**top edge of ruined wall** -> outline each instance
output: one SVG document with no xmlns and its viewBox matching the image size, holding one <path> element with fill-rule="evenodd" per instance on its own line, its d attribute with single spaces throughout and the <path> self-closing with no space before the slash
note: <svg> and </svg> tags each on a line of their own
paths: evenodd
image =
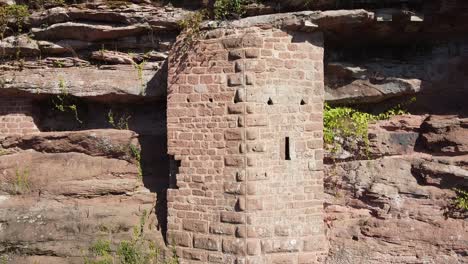
<svg viewBox="0 0 468 264">
<path fill-rule="evenodd" d="M 342 10 L 320 11 L 307 11 L 286 13 L 282 13 L 249 17 L 232 21 L 206 21 L 201 26 L 201 30 L 211 30 L 219 28 L 247 28 L 251 27 L 272 28 L 276 28 L 288 30 L 301 31 L 309 32 L 324 29 L 330 28 L 342 25 L 365 24 L 373 22 L 375 17 L 374 13 L 361 9 L 355 10 Z"/>
</svg>

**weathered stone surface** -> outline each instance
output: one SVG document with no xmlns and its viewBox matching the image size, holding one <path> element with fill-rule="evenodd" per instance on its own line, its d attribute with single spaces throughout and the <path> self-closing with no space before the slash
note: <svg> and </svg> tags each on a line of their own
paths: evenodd
<svg viewBox="0 0 468 264">
<path fill-rule="evenodd" d="M 464 263 L 465 259 L 467 230 L 464 221 L 446 217 L 445 213 L 451 202 L 454 192 L 446 187 L 454 186 L 453 178 L 447 178 L 438 185 L 427 186 L 425 182 L 419 182 L 418 177 L 412 173 L 413 161 L 405 159 L 391 157 L 373 161 L 362 161 L 341 163 L 326 169 L 326 190 L 329 194 L 325 208 L 327 214 L 326 221 L 330 229 L 329 237 L 331 245 L 330 256 L 327 263 L 379 263 L 383 262 L 392 263 L 412 263 L 422 259 L 429 262 Z"/>
<path fill-rule="evenodd" d="M 41 51 L 41 53 L 46 54 L 64 54 L 71 53 L 85 49 L 93 45 L 89 42 L 82 41 L 76 40 L 60 40 L 56 42 L 43 41 L 39 41 L 37 42 Z"/>
<path fill-rule="evenodd" d="M 128 26 L 121 26 L 121 27 L 105 25 L 97 25 L 84 23 L 68 22 L 55 24 L 43 29 L 33 28 L 32 31 L 36 40 L 52 40 L 69 39 L 85 41 L 90 41 L 107 40 L 143 34 L 149 30 L 149 26 L 144 24 L 136 24 Z"/>
<path fill-rule="evenodd" d="M 417 79 L 406 79 L 398 77 L 402 75 L 395 72 L 394 67 L 397 72 L 401 70 L 398 65 L 389 65 L 386 67 L 372 68 L 365 69 L 358 66 L 349 65 L 337 63 L 329 63 L 326 68 L 326 93 L 325 100 L 331 103 L 351 104 L 368 103 L 374 103 L 383 101 L 390 98 L 415 94 L 419 92 L 421 88 L 421 80 Z"/>
<path fill-rule="evenodd" d="M 85 199 L 74 199 L 64 196 L 56 196 L 52 199 L 42 196 L 36 196 L 29 197 L 1 194 L 0 218 L 2 222 L 2 228 L 0 234 L 0 250 L 10 263 L 32 263 L 40 261 L 47 263 L 83 263 L 89 247 L 99 239 L 103 240 L 112 239 L 114 244 L 123 239 L 131 239 L 133 227 L 139 225 L 139 221 L 144 209 L 148 212 L 152 210 L 155 195 L 150 193 L 136 193 L 123 199 L 119 196 L 107 196 Z M 160 248 L 165 248 L 160 232 L 156 229 L 158 223 L 153 214 L 147 219 L 145 229 L 145 238 L 152 241 Z M 16 256 L 11 252 L 18 252 Z"/>
<path fill-rule="evenodd" d="M 339 162 L 325 166 L 325 188 L 327 195 L 325 209 L 327 215 L 325 220 L 329 228 L 330 251 L 327 263 L 411 263 L 415 263 L 419 261 L 453 263 L 465 263 L 467 247 L 466 211 L 455 208 L 452 201 L 455 196 L 454 188 L 466 188 L 468 176 L 466 153 L 455 151 L 453 147 L 441 152 L 442 147 L 429 147 L 440 142 L 451 142 L 457 137 L 451 136 L 450 131 L 461 133 L 456 129 L 461 129 L 462 119 L 455 116 L 395 116 L 391 120 L 379 122 L 371 128 L 370 152 L 378 158 L 369 160 L 365 156 L 357 157 L 350 153 L 348 159 L 362 158 L 364 160 Z M 414 139 L 414 134 L 418 135 L 418 140 L 408 140 L 408 137 Z M 458 141 L 458 149 L 466 144 Z"/>
<path fill-rule="evenodd" d="M 162 235 L 158 229 L 161 225 L 156 214 L 151 214 L 155 207 L 156 195 L 145 188 L 139 174 L 138 163 L 132 158 L 128 159 L 124 149 L 131 143 L 136 144 L 136 134 L 130 131 L 116 130 L 96 130 L 92 131 L 42 133 L 23 137 L 18 136 L 2 139 L 0 145 L 0 239 L 0 251 L 9 263 L 26 263 L 44 261 L 48 263 L 83 263 L 89 247 L 96 241 L 100 239 L 106 240 L 111 239 L 113 243 L 131 239 L 134 227 L 139 225 L 141 217 L 146 210 L 145 239 L 151 240 L 164 251 L 165 247 Z"/>
<path fill-rule="evenodd" d="M 50 25 L 52 24 L 76 21 L 89 21 L 130 25 L 132 24 L 148 22 L 154 30 L 170 30 L 177 29 L 177 22 L 185 17 L 188 12 L 180 8 L 167 8 L 148 5 L 138 5 L 130 4 L 124 5 L 117 9 L 110 9 L 103 6 L 93 6 L 93 3 L 87 6 L 75 7 L 58 7 L 45 10 L 41 12 L 35 12 L 30 16 L 28 21 L 31 26 L 36 27 L 46 24 Z"/>
<path fill-rule="evenodd" d="M 111 64 L 133 64 L 135 63 L 131 57 L 128 54 L 120 52 L 114 51 L 100 50 L 102 51 L 94 51 L 91 56 L 92 59 L 100 61 Z"/>
<path fill-rule="evenodd" d="M 38 152 L 47 153 L 65 153 L 72 152 L 81 153 L 92 156 L 102 156 L 119 159 L 131 160 L 130 145 L 138 146 L 137 139 L 137 134 L 131 131 L 125 130 L 86 130 L 88 131 L 66 132 L 46 132 L 24 136 L 13 136 L 3 139 L 0 145 L 4 150 L 16 152 L 21 150 L 32 149 Z"/>
<path fill-rule="evenodd" d="M 1 84 L 0 91 L 19 91 L 31 94 L 61 94 L 60 85 L 63 85 L 69 94 L 82 97 L 92 97 L 110 95 L 145 96 L 159 97 L 165 94 L 165 84 L 160 78 L 156 71 L 151 68 L 143 68 L 140 76 L 140 71 L 133 65 L 126 66 L 122 65 L 112 69 L 100 69 L 91 67 L 75 68 L 31 69 L 26 69 L 22 71 L 1 71 L 0 76 Z M 151 67 L 148 63 L 145 67 Z"/>
<path fill-rule="evenodd" d="M 421 136 L 423 147 L 429 151 L 437 154 L 454 155 L 461 155 L 468 154 L 468 118 L 461 118 L 457 116 L 430 116 L 422 125 L 422 138 Z"/>
<path fill-rule="evenodd" d="M 319 12 L 321 11 L 306 11 L 291 13 L 275 14 L 252 17 L 250 17 L 234 21 L 229 23 L 230 26 L 240 28 L 256 26 L 263 26 L 283 28 L 307 31 L 324 30 L 331 30 L 339 28 L 344 25 L 348 26 L 357 25 L 365 25 L 374 21 L 374 13 L 361 9 L 359 10 L 335 10 Z M 312 28 L 308 25 L 309 21 L 319 26 L 317 27 L 313 26 Z"/>
<path fill-rule="evenodd" d="M 123 194 L 134 191 L 140 184 L 138 178 L 138 172 L 136 166 L 126 161 L 93 157 L 79 153 L 41 153 L 30 150 L 2 156 L 0 160 L 0 169 L 2 172 L 2 191 L 12 194 L 21 193 L 37 194 L 39 192 L 45 195 L 88 196 L 98 196 L 112 193 L 119 194 Z M 27 177 L 28 186 L 21 186 L 16 179 L 22 175 Z M 54 180 L 55 175 L 60 175 L 60 181 Z M 121 178 L 114 179 L 115 175 L 119 175 Z"/>
<path fill-rule="evenodd" d="M 13 57 L 34 56 L 38 55 L 40 52 L 37 42 L 26 35 L 21 35 L 16 37 L 12 36 L 0 40 L 0 57 Z"/>
</svg>

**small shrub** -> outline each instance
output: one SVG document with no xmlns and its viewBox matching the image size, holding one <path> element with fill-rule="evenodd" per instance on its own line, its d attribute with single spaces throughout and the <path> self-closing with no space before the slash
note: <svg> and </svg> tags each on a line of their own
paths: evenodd
<svg viewBox="0 0 468 264">
<path fill-rule="evenodd" d="M 341 139 L 350 139 L 357 142 L 356 144 L 364 144 L 367 152 L 368 142 L 368 127 L 369 123 L 379 120 L 385 120 L 397 115 L 407 114 L 408 113 L 405 109 L 407 105 L 412 103 L 417 99 L 411 98 L 410 100 L 404 103 L 396 105 L 396 106 L 382 113 L 376 115 L 364 112 L 348 107 L 333 107 L 325 103 L 323 120 L 324 124 L 324 141 L 328 148 L 335 152 L 340 146 L 338 142 Z"/>
<path fill-rule="evenodd" d="M 29 7 L 33 9 L 39 9 L 41 10 L 54 7 L 61 6 L 65 6 L 66 4 L 64 0 L 30 0 L 28 4 Z"/>
<path fill-rule="evenodd" d="M 454 189 L 456 196 L 454 202 L 454 206 L 458 209 L 462 211 L 468 211 L 468 191 L 460 189 Z"/>
<path fill-rule="evenodd" d="M 107 116 L 108 118 L 108 122 L 113 128 L 121 130 L 127 130 L 129 129 L 128 122 L 131 117 L 131 116 L 125 113 L 123 114 L 119 117 L 114 116 L 114 114 L 111 108 L 111 111 L 110 109 Z"/>
<path fill-rule="evenodd" d="M 113 264 L 113 260 L 111 246 L 111 242 L 108 240 L 97 240 L 96 242 L 89 247 L 88 251 L 91 253 L 93 260 L 91 260 L 87 258 L 85 258 L 85 264 Z"/>
<path fill-rule="evenodd" d="M 176 256 L 167 258 L 163 258 L 160 253 L 160 250 L 150 241 L 144 241 L 144 229 L 148 215 L 147 211 L 144 210 L 138 225 L 134 226 L 131 240 L 124 240 L 117 244 L 114 251 L 112 248 L 112 244 L 110 240 L 97 240 L 94 244 L 89 247 L 88 251 L 91 255 L 91 259 L 85 257 L 85 264 L 112 264 L 116 263 L 125 264 L 150 264 L 155 263 L 178 264 L 178 260 Z"/>
<path fill-rule="evenodd" d="M 337 137 L 352 137 L 364 142 L 368 142 L 367 133 L 368 129 L 368 125 L 370 121 L 375 120 L 375 116 L 346 107 L 332 107 L 327 104 L 326 103 L 325 108 L 323 121 L 324 123 L 324 142 L 331 145 L 335 144 Z"/>
<path fill-rule="evenodd" d="M 137 70 L 138 78 L 140 82 L 140 88 L 141 86 L 140 95 L 145 95 L 146 86 L 144 82 L 143 76 L 143 72 L 144 66 L 146 62 L 143 60 L 142 62 L 138 64 L 139 63 L 133 63 L 134 68 Z"/>
<path fill-rule="evenodd" d="M 78 113 L 78 109 L 76 105 L 70 102 L 71 97 L 70 96 L 64 80 L 61 77 L 59 80 L 59 84 L 60 94 L 55 96 L 52 100 L 52 102 L 54 105 L 55 109 L 59 110 L 61 112 L 65 112 L 70 111 L 74 116 L 76 121 L 81 124 L 83 123 L 80 119 Z"/>
<path fill-rule="evenodd" d="M 133 3 L 131 1 L 115 0 L 106 0 L 106 5 L 111 9 L 115 9 L 124 8 L 128 7 L 128 6 Z"/>
<path fill-rule="evenodd" d="M 131 156 L 136 160 L 138 168 L 138 174 L 141 179 L 143 176 L 143 172 L 141 162 L 141 150 L 136 146 L 132 144 L 130 144 L 129 147 Z"/>
<path fill-rule="evenodd" d="M 97 240 L 89 249 L 89 251 L 93 254 L 97 256 L 103 256 L 107 255 L 111 253 L 111 249 L 110 242 L 109 240 Z"/>
<path fill-rule="evenodd" d="M 29 172 L 29 170 L 27 169 L 20 170 L 18 167 L 15 172 L 15 176 L 14 185 L 15 191 L 17 194 L 21 194 L 26 193 L 30 191 Z"/>
<path fill-rule="evenodd" d="M 15 4 L 13 5 L 0 6 L 0 37 L 3 39 L 7 29 L 8 29 L 8 22 L 13 21 L 16 26 L 17 33 L 22 33 L 22 28 L 26 19 L 30 16 L 27 5 L 17 5 Z M 14 33 L 16 32 L 11 32 Z"/>
<path fill-rule="evenodd" d="M 214 4 L 213 10 L 215 19 L 221 20 L 232 19 L 237 19 L 241 17 L 245 12 L 245 0 L 216 0 Z"/>
<path fill-rule="evenodd" d="M 201 31 L 200 27 L 203 20 L 207 18 L 207 12 L 206 10 L 202 10 L 191 14 L 186 17 L 182 20 L 178 22 L 179 26 L 180 26 L 184 33 L 185 38 L 184 41 L 185 47 L 192 45 L 195 41 L 199 39 L 201 35 Z"/>
</svg>

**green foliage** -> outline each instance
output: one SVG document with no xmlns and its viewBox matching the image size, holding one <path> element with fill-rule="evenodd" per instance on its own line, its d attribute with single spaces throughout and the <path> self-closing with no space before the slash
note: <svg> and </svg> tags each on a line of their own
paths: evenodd
<svg viewBox="0 0 468 264">
<path fill-rule="evenodd" d="M 456 196 L 454 202 L 455 207 L 460 210 L 465 211 L 467 211 L 468 209 L 468 191 L 460 189 L 454 189 L 455 193 L 456 191 Z"/>
<path fill-rule="evenodd" d="M 133 63 L 133 65 L 137 70 L 138 78 L 140 82 L 141 92 L 140 90 L 140 95 L 145 95 L 145 90 L 146 86 L 144 82 L 143 75 L 143 71 L 145 63 L 144 59 L 141 63 L 137 64 L 138 63 Z"/>
<path fill-rule="evenodd" d="M 85 258 L 85 264 L 113 264 L 113 260 L 111 246 L 111 242 L 108 240 L 97 240 L 95 243 L 90 246 L 88 250 L 91 254 L 93 258 L 93 260 L 91 260 L 87 258 Z"/>
<path fill-rule="evenodd" d="M 89 249 L 89 251 L 93 254 L 97 256 L 102 256 L 107 255 L 111 253 L 111 248 L 110 241 L 108 240 L 97 240 Z"/>
<path fill-rule="evenodd" d="M 28 2 L 28 6 L 33 9 L 45 9 L 60 6 L 65 6 L 66 4 L 64 0 L 29 0 Z"/>
<path fill-rule="evenodd" d="M 141 163 L 141 152 L 140 148 L 139 148 L 133 144 L 130 144 L 129 147 L 131 156 L 137 161 L 139 177 L 141 178 L 143 177 L 143 173 Z"/>
<path fill-rule="evenodd" d="M 369 122 L 375 120 L 375 116 L 346 107 L 332 107 L 325 103 L 324 119 L 324 140 L 326 144 L 334 144 L 336 137 L 354 137 L 365 142 L 367 141 L 367 131 Z"/>
<path fill-rule="evenodd" d="M 29 176 L 29 170 L 27 169 L 20 170 L 18 167 L 15 172 L 15 180 L 14 182 L 15 192 L 20 194 L 24 193 L 29 192 L 31 185 L 30 187 Z"/>
<path fill-rule="evenodd" d="M 112 264 L 116 263 L 125 264 L 151 264 L 155 263 L 168 264 L 178 264 L 178 260 L 177 257 L 162 258 L 159 249 L 150 241 L 144 240 L 144 229 L 148 215 L 147 211 L 144 210 L 138 225 L 134 226 L 131 240 L 124 240 L 117 244 L 114 251 L 112 248 L 112 244 L 110 240 L 98 240 L 92 245 L 88 249 L 92 259 L 85 258 L 85 264 Z"/>
<path fill-rule="evenodd" d="M 0 156 L 7 155 L 8 153 L 9 152 L 1 147 L 0 148 Z"/>
<path fill-rule="evenodd" d="M 133 3 L 131 1 L 123 0 L 107 0 L 105 1 L 107 6 L 112 9 L 116 9 L 128 7 L 128 6 Z"/>
<path fill-rule="evenodd" d="M 22 33 L 22 27 L 29 15 L 28 7 L 25 5 L 17 5 L 15 4 L 13 5 L 0 6 L 0 37 L 3 39 L 5 33 L 8 28 L 8 23 L 11 21 L 16 25 L 17 29 L 17 33 Z"/>
<path fill-rule="evenodd" d="M 245 12 L 245 0 L 216 0 L 214 4 L 214 8 L 213 10 L 215 19 L 222 20 L 230 19 L 233 18 L 237 19 L 241 17 Z"/>
<path fill-rule="evenodd" d="M 207 19 L 207 12 L 206 10 L 202 10 L 191 14 L 186 17 L 182 20 L 178 22 L 179 25 L 182 29 L 184 33 L 185 38 L 184 40 L 186 45 L 188 46 L 192 44 L 200 37 L 201 33 L 201 24 L 206 17 Z"/>
<path fill-rule="evenodd" d="M 78 110 L 76 104 L 74 104 L 70 103 L 70 96 L 64 80 L 61 77 L 59 80 L 59 85 L 60 94 L 55 96 L 52 100 L 52 102 L 54 105 L 55 109 L 59 110 L 61 112 L 65 112 L 69 111 L 74 114 L 75 119 L 78 123 L 82 124 L 83 123 L 80 119 L 78 114 Z"/>
<path fill-rule="evenodd" d="M 411 98 L 409 101 L 402 104 L 399 104 L 392 108 L 382 113 L 375 115 L 347 107 L 332 107 L 325 103 L 323 120 L 324 124 L 324 143 L 333 150 L 336 150 L 339 146 L 336 140 L 340 138 L 342 139 L 351 138 L 368 146 L 368 126 L 370 122 L 388 119 L 396 115 L 406 114 L 408 112 L 404 108 L 409 104 L 414 102 L 416 98 Z"/>
<path fill-rule="evenodd" d="M 108 122 L 113 128 L 121 130 L 127 130 L 129 129 L 128 122 L 131 117 L 131 116 L 125 113 L 120 116 L 121 117 L 114 116 L 114 114 L 112 111 L 112 109 L 110 109 L 107 116 L 108 118 Z"/>
</svg>

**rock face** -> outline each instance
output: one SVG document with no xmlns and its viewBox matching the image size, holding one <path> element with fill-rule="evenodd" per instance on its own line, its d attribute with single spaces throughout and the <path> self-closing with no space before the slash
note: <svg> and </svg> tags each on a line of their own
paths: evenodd
<svg viewBox="0 0 468 264">
<path fill-rule="evenodd" d="M 0 252 L 22 252 L 18 255 L 7 255 L 11 263 L 31 263 L 35 262 L 62 263 L 82 263 L 88 248 L 98 239 L 110 239 L 117 241 L 127 238 L 129 233 L 138 222 L 144 211 L 151 212 L 155 207 L 156 195 L 145 188 L 139 173 L 139 165 L 132 153 L 131 148 L 140 149 L 135 133 L 121 130 L 92 130 L 94 131 L 42 133 L 34 136 L 22 137 L 9 137 L 1 142 L 0 169 L 1 181 L 0 188 L 1 196 L 0 222 L 2 222 L 0 236 Z M 155 215 L 149 214 L 145 234 L 157 243 L 162 240 Z"/>
<path fill-rule="evenodd" d="M 327 197 L 325 208 L 331 246 L 329 263 L 466 263 L 468 229 L 466 225 L 466 212 L 460 212 L 453 208 L 454 188 L 467 188 L 468 171 L 466 165 L 467 157 L 465 153 L 449 151 L 444 153 L 428 144 L 426 138 L 435 139 L 439 137 L 445 138 L 443 142 L 452 142 L 457 140 L 458 134 L 468 135 L 468 130 L 456 116 L 430 116 L 424 121 L 413 118 L 413 124 L 422 123 L 417 129 L 409 122 L 397 117 L 391 122 L 382 122 L 370 133 L 379 134 L 386 133 L 393 136 L 398 131 L 400 139 L 405 132 L 410 138 L 414 132 L 418 132 L 418 140 L 406 142 L 407 147 L 403 150 L 399 141 L 385 141 L 386 148 L 381 148 L 380 159 L 347 161 L 327 165 L 325 182 Z M 449 127 L 458 133 L 452 134 L 441 133 L 435 138 L 434 131 L 427 127 L 443 129 Z M 466 143 L 459 142 L 458 148 L 447 148 L 451 150 L 466 147 Z M 377 149 L 372 148 L 372 152 L 376 153 Z"/>
<path fill-rule="evenodd" d="M 233 263 L 233 256 L 247 256 L 253 261 L 259 256 L 269 257 L 265 263 L 330 263 L 468 263 L 467 211 L 455 206 L 456 189 L 468 189 L 468 79 L 468 1 L 387 0 L 345 1 L 324 0 L 248 1 L 242 18 L 235 14 L 232 21 L 208 21 L 201 23 L 203 43 L 198 42 L 196 24 L 194 41 L 181 37 L 174 47 L 181 30 L 179 22 L 198 8 L 211 8 L 214 0 L 181 1 L 90 1 L 15 1 L 29 4 L 31 14 L 20 24 L 14 16 L 2 21 L 4 9 L 0 10 L 0 183 L 0 263 L 83 263 L 91 245 L 98 240 L 111 240 L 113 244 L 130 239 L 142 216 L 146 215 L 144 237 L 169 255 L 173 242 L 181 259 L 190 259 L 191 263 Z M 323 108 L 322 95 L 330 105 L 346 105 L 377 113 L 416 97 L 417 101 L 407 107 L 412 115 L 397 116 L 370 125 L 368 146 L 355 152 L 345 146 L 340 151 L 320 151 L 323 125 L 319 114 Z M 322 53 L 308 52 L 306 46 L 312 43 Z M 16 3 L 9 0 L 0 0 L 0 8 Z M 185 67 L 174 68 L 176 62 L 186 62 Z M 307 171 L 315 174 L 302 180 Z"/>
<path fill-rule="evenodd" d="M 430 118 L 424 122 L 422 126 L 423 134 L 421 139 L 425 149 L 426 149 L 432 153 L 450 156 L 454 155 L 455 156 L 468 154 L 468 140 L 467 136 L 468 120 L 467 118 L 460 118 L 457 116 L 451 116 L 439 117 L 435 116 Z"/>
</svg>

